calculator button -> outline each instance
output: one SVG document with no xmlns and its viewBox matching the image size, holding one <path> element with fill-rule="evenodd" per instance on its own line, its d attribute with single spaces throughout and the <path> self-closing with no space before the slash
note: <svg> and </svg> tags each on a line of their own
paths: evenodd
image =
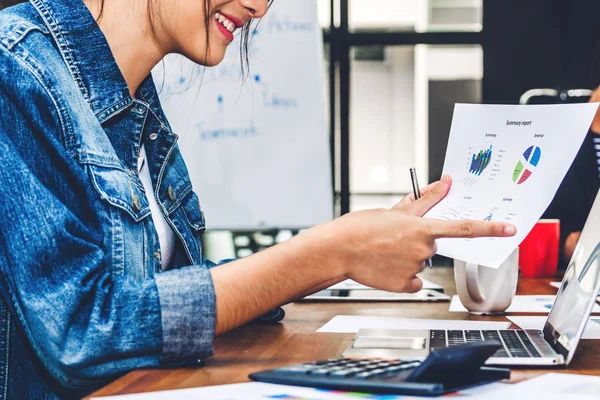
<svg viewBox="0 0 600 400">
<path fill-rule="evenodd" d="M 345 359 L 341 359 L 334 362 L 331 364 L 338 365 L 347 365 L 352 362 L 350 361 L 352 360 Z"/>
<path fill-rule="evenodd" d="M 342 359 L 337 358 L 333 358 L 331 359 L 316 361 L 314 364 L 320 365 L 329 364 L 335 363 L 340 361 Z"/>
<path fill-rule="evenodd" d="M 374 370 L 368 371 L 360 373 L 356 375 L 356 378 L 361 379 L 368 379 L 382 375 L 386 373 L 386 371 L 382 369 L 376 369 Z"/>
<path fill-rule="evenodd" d="M 410 363 L 414 362 L 413 361 L 409 361 L 403 360 L 405 361 L 398 361 L 391 363 L 392 366 L 403 365 Z"/>
<path fill-rule="evenodd" d="M 395 372 L 411 368 L 410 366 L 404 365 L 398 365 L 396 366 L 392 366 L 387 368 L 386 371 L 391 372 Z"/>
<path fill-rule="evenodd" d="M 375 363 L 377 363 L 369 360 L 362 360 L 364 361 L 360 361 L 358 364 L 362 366 L 371 365 Z"/>
<path fill-rule="evenodd" d="M 342 369 L 344 370 L 339 370 L 331 373 L 330 376 L 334 377 L 343 378 L 350 377 L 354 375 L 360 371 L 354 371 L 350 369 Z"/>
<path fill-rule="evenodd" d="M 377 369 L 370 371 L 372 375 L 373 376 L 377 376 L 382 375 L 386 373 L 386 370 L 381 368 Z"/>
<path fill-rule="evenodd" d="M 358 374 L 354 377 L 357 379 L 366 379 L 372 376 L 371 373 L 372 372 L 363 372 Z"/>
<path fill-rule="evenodd" d="M 363 368 L 357 367 L 353 367 L 355 368 L 349 368 L 349 370 L 355 373 L 365 372 L 365 369 Z"/>
<path fill-rule="evenodd" d="M 317 369 L 310 371 L 310 375 L 315 376 L 326 376 L 331 372 L 332 372 L 330 368 L 320 368 L 322 369 Z"/>
<path fill-rule="evenodd" d="M 390 366 L 391 364 L 388 362 L 381 362 L 383 363 L 379 363 L 376 365 L 380 368 L 385 368 Z"/>
<path fill-rule="evenodd" d="M 360 371 L 366 372 L 374 370 L 378 368 L 377 366 L 363 366 L 359 368 L 362 370 Z"/>
</svg>

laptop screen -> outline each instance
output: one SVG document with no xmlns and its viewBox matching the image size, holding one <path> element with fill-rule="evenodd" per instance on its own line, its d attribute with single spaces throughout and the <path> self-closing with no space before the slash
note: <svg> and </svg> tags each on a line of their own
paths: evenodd
<svg viewBox="0 0 600 400">
<path fill-rule="evenodd" d="M 565 274 L 544 329 L 544 335 L 546 339 L 555 349 L 565 357 L 567 364 L 572 358 L 599 291 L 600 257 L 600 191 L 595 200 L 575 250 Z"/>
</svg>

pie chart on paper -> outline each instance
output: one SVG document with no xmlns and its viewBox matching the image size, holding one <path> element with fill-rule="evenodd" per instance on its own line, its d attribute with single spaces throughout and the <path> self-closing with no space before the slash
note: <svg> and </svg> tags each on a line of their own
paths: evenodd
<svg viewBox="0 0 600 400">
<path fill-rule="evenodd" d="M 514 169 L 512 179 L 515 183 L 519 185 L 523 183 L 530 177 L 537 166 L 541 158 L 541 151 L 540 147 L 536 146 L 531 146 L 527 148 L 523 154 L 523 158 L 518 162 Z"/>
</svg>

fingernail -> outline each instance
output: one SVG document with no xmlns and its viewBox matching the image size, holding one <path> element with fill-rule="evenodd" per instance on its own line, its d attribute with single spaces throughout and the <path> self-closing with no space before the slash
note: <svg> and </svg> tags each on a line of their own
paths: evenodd
<svg viewBox="0 0 600 400">
<path fill-rule="evenodd" d="M 504 233 L 508 235 L 512 235 L 516 234 L 516 227 L 513 225 L 508 225 L 504 227 Z"/>
<path fill-rule="evenodd" d="M 447 175 L 443 175 L 441 181 L 446 184 L 450 183 L 451 181 L 451 180 L 450 176 L 446 174 Z"/>
</svg>

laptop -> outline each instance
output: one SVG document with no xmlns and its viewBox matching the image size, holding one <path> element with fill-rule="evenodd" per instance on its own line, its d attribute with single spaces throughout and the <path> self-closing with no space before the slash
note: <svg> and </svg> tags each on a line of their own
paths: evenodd
<svg viewBox="0 0 600 400">
<path fill-rule="evenodd" d="M 346 357 L 370 357 L 412 359 L 425 359 L 432 350 L 464 343 L 494 340 L 500 341 L 503 347 L 485 362 L 489 365 L 557 366 L 570 364 L 600 290 L 600 191 L 593 205 L 552 307 L 542 331 L 534 330 L 390 330 L 363 329 L 358 331 L 352 343 L 342 355 Z"/>
</svg>

